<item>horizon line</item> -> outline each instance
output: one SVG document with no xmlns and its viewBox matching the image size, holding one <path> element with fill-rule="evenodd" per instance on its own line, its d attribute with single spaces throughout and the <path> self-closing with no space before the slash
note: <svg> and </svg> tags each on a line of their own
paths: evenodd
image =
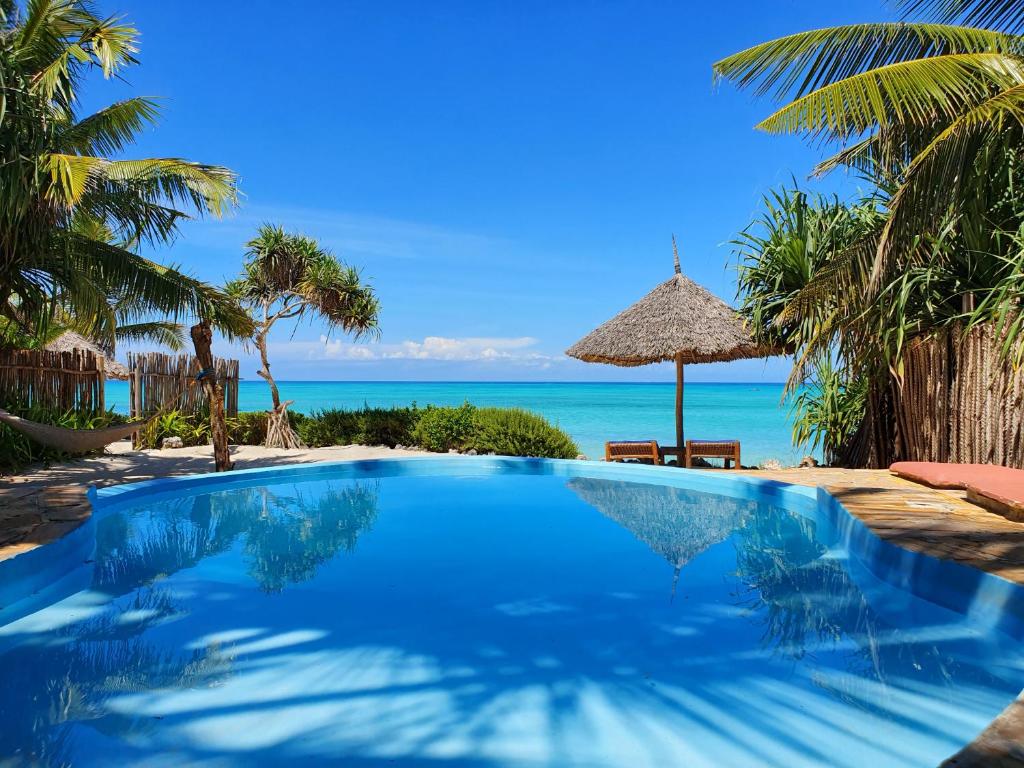
<svg viewBox="0 0 1024 768">
<path fill-rule="evenodd" d="M 344 384 L 542 384 L 607 385 L 656 385 L 675 386 L 675 382 L 661 380 L 639 381 L 589 381 L 567 380 L 404 380 L 378 379 L 346 379 L 342 380 L 320 379 L 276 379 L 278 384 L 293 383 Z M 698 382 L 688 381 L 683 386 L 720 385 L 757 386 L 763 385 L 772 386 L 785 386 L 785 381 L 702 381 Z M 240 382 L 265 383 L 261 378 L 240 377 Z M 116 380 L 108 379 L 108 383 Z"/>
</svg>

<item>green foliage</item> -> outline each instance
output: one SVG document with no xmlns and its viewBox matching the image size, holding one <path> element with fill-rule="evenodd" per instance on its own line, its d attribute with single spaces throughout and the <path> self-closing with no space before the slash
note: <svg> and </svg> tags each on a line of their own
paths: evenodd
<svg viewBox="0 0 1024 768">
<path fill-rule="evenodd" d="M 0 472 L 11 472 L 31 463 L 59 461 L 70 458 L 74 455 L 41 446 L 22 434 L 0 423 Z M 78 430 L 99 429 L 127 422 L 124 417 L 111 411 L 103 413 L 98 412 L 82 413 L 74 411 L 65 412 L 39 407 L 4 406 L 10 413 L 32 421 Z"/>
<path fill-rule="evenodd" d="M 227 286 L 228 293 L 242 304 L 262 314 L 256 318 L 264 334 L 276 320 L 315 317 L 344 332 L 359 335 L 377 330 L 379 304 L 372 287 L 362 281 L 358 270 L 342 262 L 312 238 L 284 231 L 281 227 L 267 224 L 260 227 L 255 238 L 249 241 L 242 275 Z"/>
<path fill-rule="evenodd" d="M 137 59 L 139 33 L 118 15 L 99 15 L 88 0 L 22 3 L 14 13 L 0 17 L 0 311 L 31 334 L 44 333 L 51 322 L 72 319 L 77 328 L 112 346 L 117 322 L 149 322 L 153 313 L 175 318 L 187 315 L 206 317 L 225 333 L 247 335 L 252 325 L 249 317 L 219 290 L 141 256 L 138 247 L 166 244 L 176 238 L 180 221 L 194 214 L 220 214 L 236 203 L 236 176 L 228 169 L 175 158 L 124 159 L 134 141 L 158 122 L 160 105 L 152 98 L 130 97 L 85 116 L 78 113 L 88 75 L 100 72 L 105 79 L 122 78 Z M 118 317 L 111 300 L 128 299 L 130 318 Z M 152 326 L 134 329 L 134 336 L 170 335 Z"/>
<path fill-rule="evenodd" d="M 258 445 L 264 442 L 267 429 L 267 414 L 263 410 L 253 412 L 241 412 L 235 417 L 226 419 L 230 443 L 242 445 Z"/>
<path fill-rule="evenodd" d="M 439 406 L 428 406 L 422 413 L 412 433 L 413 443 L 433 452 L 446 452 L 452 449 L 462 450 L 473 436 L 476 428 L 476 408 L 468 402 L 459 407 Z"/>
<path fill-rule="evenodd" d="M 340 409 L 326 409 L 312 414 L 303 424 L 297 426 L 297 432 L 304 443 L 311 448 L 350 444 L 357 442 L 356 438 L 363 431 L 359 412 Z"/>
<path fill-rule="evenodd" d="M 210 428 L 208 414 L 189 414 L 176 410 L 171 410 L 150 421 L 147 426 L 141 433 L 142 447 L 153 448 L 160 448 L 165 438 L 176 437 L 181 438 L 184 446 L 188 447 L 208 444 L 210 440 Z"/>
<path fill-rule="evenodd" d="M 552 425 L 539 415 L 517 408 L 482 408 L 476 410 L 474 416 L 474 431 L 469 445 L 482 453 L 492 452 L 503 455 L 568 459 L 575 458 L 579 453 L 578 447 L 565 431 Z"/>
<path fill-rule="evenodd" d="M 953 327 L 990 322 L 1003 331 L 1007 365 L 1024 363 L 1024 318 L 1018 309 L 1024 300 L 1024 240 L 1024 198 L 1019 194 L 1024 178 L 1018 151 L 1005 151 L 987 159 L 985 182 L 976 186 L 963 215 L 949 218 L 939 233 L 920 236 L 917 247 L 928 254 L 927 259 L 909 264 L 871 291 L 872 265 L 878 239 L 888 220 L 883 190 L 853 203 L 808 194 L 794 187 L 765 195 L 762 214 L 734 242 L 739 261 L 740 312 L 759 341 L 782 346 L 796 358 L 787 386 L 794 410 L 796 442 L 822 447 L 828 460 L 858 461 L 856 451 L 870 448 L 872 440 L 852 442 L 863 420 L 872 434 L 882 434 L 893 417 L 883 396 L 902 369 L 905 351 L 913 339 Z M 865 408 L 868 401 L 879 404 L 875 409 Z M 854 454 L 841 450 L 848 442 Z"/>
<path fill-rule="evenodd" d="M 408 408 L 375 408 L 365 407 L 356 411 L 337 409 L 322 410 L 304 418 L 299 414 L 290 414 L 299 435 L 305 444 L 311 447 L 354 444 L 395 446 L 401 444 L 406 445 L 413 442 L 412 431 L 420 412 L 413 406 Z"/>
<path fill-rule="evenodd" d="M 813 367 L 813 375 L 796 394 L 792 400 L 794 443 L 822 449 L 826 463 L 833 463 L 854 437 L 864 417 L 868 387 L 865 379 L 849 381 L 840 370 L 829 361 L 822 361 Z"/>
<path fill-rule="evenodd" d="M 407 408 L 364 408 L 360 413 L 362 424 L 358 442 L 368 445 L 384 445 L 391 447 L 401 444 L 408 445 L 413 441 L 413 430 L 422 413 L 414 406 Z"/>
<path fill-rule="evenodd" d="M 977 210 L 977 188 L 989 180 L 989 161 L 1021 146 L 1024 121 L 1024 38 L 1016 34 L 1021 19 L 1019 3 L 1011 0 L 972 0 L 946 4 L 935 0 L 899 0 L 907 10 L 946 20 L 983 19 L 1006 26 L 1007 32 L 942 24 L 911 22 L 848 25 L 794 34 L 749 48 L 714 64 L 715 76 L 787 103 L 757 126 L 772 133 L 801 133 L 816 145 L 834 148 L 838 152 L 819 166 L 822 171 L 842 166 L 857 170 L 879 186 L 891 186 L 885 225 L 879 230 L 867 266 L 870 277 L 864 285 L 874 294 L 908 267 L 926 264 L 932 255 L 926 242 L 939 237 L 950 220 Z"/>
<path fill-rule="evenodd" d="M 580 451 L 567 434 L 538 415 L 521 409 L 481 408 L 465 403 L 457 407 L 444 406 L 377 408 L 366 406 L 357 410 L 327 409 L 308 415 L 289 413 L 290 417 L 304 443 L 312 448 L 342 445 L 416 446 L 434 452 L 475 449 L 479 453 L 493 452 L 502 455 L 559 458 L 574 458 Z M 172 409 L 151 421 L 141 435 L 143 448 L 160 448 L 165 437 L 179 437 L 187 448 L 210 443 L 209 414 L 205 410 L 195 415 Z M 61 454 L 36 447 L 19 434 L 0 425 L 0 436 L 5 438 L 0 454 L 0 467 L 15 467 L 35 460 L 64 458 Z M 230 443 L 240 445 L 261 445 L 266 441 L 267 411 L 240 412 L 227 420 Z M 55 423 L 77 429 L 91 429 L 124 422 L 125 418 L 111 412 L 102 416 L 86 416 L 20 410 L 11 408 L 11 412 L 42 423 Z"/>
<path fill-rule="evenodd" d="M 444 453 L 452 449 L 460 451 L 474 449 L 480 453 L 492 452 L 504 455 L 558 458 L 574 458 L 580 451 L 568 435 L 539 416 L 520 409 L 478 408 L 465 402 L 462 406 L 436 406 L 380 409 L 367 407 L 357 410 L 329 409 L 312 414 L 299 423 L 297 430 L 305 443 L 311 447 L 354 444 L 373 445 L 413 445 L 429 451 Z"/>
</svg>

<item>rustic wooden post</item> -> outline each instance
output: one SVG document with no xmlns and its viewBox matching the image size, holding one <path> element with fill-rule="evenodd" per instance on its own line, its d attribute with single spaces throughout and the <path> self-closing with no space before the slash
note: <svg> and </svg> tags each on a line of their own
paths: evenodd
<svg viewBox="0 0 1024 768">
<path fill-rule="evenodd" d="M 198 361 L 203 372 L 208 372 L 200 380 L 208 401 L 210 412 L 211 431 L 216 471 L 230 471 L 234 466 L 230 454 L 225 412 L 223 384 L 217 376 L 211 349 L 213 332 L 209 323 L 204 321 L 192 326 L 190 333 Z"/>
<path fill-rule="evenodd" d="M 97 384 L 98 410 L 101 414 L 106 412 L 105 399 L 105 357 L 101 356 L 96 358 L 97 370 Z"/>
<path fill-rule="evenodd" d="M 131 372 L 130 413 L 130 417 L 135 418 L 143 418 L 142 374 L 141 367 L 137 367 Z M 142 448 L 141 431 L 138 430 L 132 434 L 133 448 L 138 449 Z"/>
</svg>

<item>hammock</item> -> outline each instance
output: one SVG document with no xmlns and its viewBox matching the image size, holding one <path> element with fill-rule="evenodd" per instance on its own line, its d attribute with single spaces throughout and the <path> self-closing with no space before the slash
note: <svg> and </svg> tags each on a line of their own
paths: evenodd
<svg viewBox="0 0 1024 768">
<path fill-rule="evenodd" d="M 86 453 L 98 450 L 109 444 L 120 440 L 143 428 L 146 422 L 139 421 L 105 428 L 88 430 L 77 430 L 35 422 L 22 418 L 0 409 L 0 421 L 25 435 L 35 442 L 50 448 L 69 453 Z"/>
<path fill-rule="evenodd" d="M 67 453 L 87 453 L 99 450 L 105 446 L 123 439 L 144 428 L 172 405 L 176 404 L 191 385 L 210 375 L 209 371 L 201 370 L 192 380 L 188 381 L 151 416 L 147 419 L 99 429 L 78 430 L 36 422 L 19 417 L 0 408 L 0 421 L 44 446 Z"/>
</svg>

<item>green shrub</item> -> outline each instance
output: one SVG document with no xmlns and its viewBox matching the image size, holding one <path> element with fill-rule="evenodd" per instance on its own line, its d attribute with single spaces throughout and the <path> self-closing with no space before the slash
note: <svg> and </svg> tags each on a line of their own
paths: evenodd
<svg viewBox="0 0 1024 768">
<path fill-rule="evenodd" d="M 475 448 L 479 452 L 515 456 L 572 459 L 580 453 L 578 447 L 564 431 L 552 425 L 539 415 L 517 408 L 480 408 L 476 413 L 474 434 L 467 447 Z"/>
<path fill-rule="evenodd" d="M 141 442 L 143 448 L 160 448 L 165 438 L 174 437 L 180 437 L 185 447 L 209 444 L 210 438 L 209 414 L 190 414 L 177 410 L 170 410 L 149 421 L 147 427 L 141 431 Z"/>
<path fill-rule="evenodd" d="M 407 408 L 365 408 L 359 414 L 362 420 L 361 428 L 355 442 L 367 445 L 386 445 L 392 448 L 399 444 L 407 445 L 413 442 L 413 430 L 421 415 L 415 405 Z"/>
<path fill-rule="evenodd" d="M 72 454 L 44 447 L 32 441 L 21 433 L 0 423 L 0 472 L 8 472 L 16 470 L 30 463 L 58 461 L 84 454 Z M 5 410 L 13 414 L 35 422 L 55 425 L 75 430 L 98 429 L 124 423 L 128 420 L 123 416 L 112 411 L 102 412 L 83 412 L 71 411 L 65 412 L 36 406 L 29 408 L 21 406 L 4 406 Z"/>
<path fill-rule="evenodd" d="M 418 412 L 415 406 L 403 408 L 373 408 L 365 407 L 359 410 L 330 409 L 316 412 L 310 416 L 292 421 L 300 437 L 309 447 L 319 447 L 354 444 L 394 446 L 413 442 L 412 430 L 418 418 Z"/>
<path fill-rule="evenodd" d="M 358 412 L 339 409 L 328 409 L 314 413 L 295 426 L 301 440 L 310 447 L 323 447 L 335 445 L 345 445 L 356 442 L 356 438 L 361 432 L 361 421 Z"/>
<path fill-rule="evenodd" d="M 415 444 L 429 451 L 446 452 L 451 449 L 462 450 L 474 433 L 476 408 L 468 402 L 459 407 L 441 406 L 427 406 L 421 413 L 412 434 L 412 439 Z"/>
<path fill-rule="evenodd" d="M 238 445 L 261 445 L 266 441 L 267 421 L 267 411 L 252 411 L 250 412 L 239 412 L 237 416 L 228 418 L 227 423 L 230 443 Z M 293 417 L 292 422 L 294 426 L 296 421 Z"/>
</svg>

